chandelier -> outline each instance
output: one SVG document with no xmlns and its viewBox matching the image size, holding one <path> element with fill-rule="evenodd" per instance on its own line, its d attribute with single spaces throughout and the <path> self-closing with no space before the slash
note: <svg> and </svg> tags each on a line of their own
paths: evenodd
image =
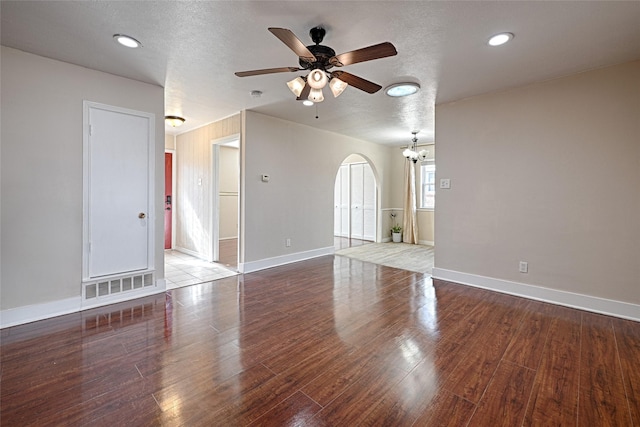
<svg viewBox="0 0 640 427">
<path fill-rule="evenodd" d="M 412 144 L 407 147 L 403 152 L 403 156 L 417 164 L 417 160 L 424 161 L 427 159 L 428 154 L 428 150 L 424 150 L 417 151 L 417 144 L 418 140 L 416 135 L 420 131 L 412 131 L 413 138 L 412 139 Z"/>
</svg>

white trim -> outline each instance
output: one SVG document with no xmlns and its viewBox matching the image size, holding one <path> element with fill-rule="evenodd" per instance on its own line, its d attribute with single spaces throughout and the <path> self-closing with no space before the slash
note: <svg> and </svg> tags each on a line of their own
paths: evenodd
<svg viewBox="0 0 640 427">
<path fill-rule="evenodd" d="M 9 309 L 0 311 L 0 329 L 45 319 L 62 315 L 78 312 L 81 306 L 82 300 L 81 296 L 74 297 L 47 303 L 36 304 Z"/>
<path fill-rule="evenodd" d="M 177 189 L 176 184 L 177 151 L 174 149 L 167 149 L 166 147 L 164 152 L 172 155 L 172 180 L 171 184 L 172 188 L 172 196 L 171 205 L 172 213 L 171 228 L 172 226 L 171 235 L 171 249 L 175 248 L 176 234 L 176 219 L 177 215 L 175 214 L 176 210 L 176 197 L 175 197 Z M 163 208 L 167 208 L 165 204 L 166 200 L 163 203 Z M 175 145 L 175 134 L 174 136 L 174 147 Z"/>
<path fill-rule="evenodd" d="M 627 319 L 636 321 L 640 321 L 640 305 L 575 293 L 526 284 L 483 276 L 460 272 L 439 268 L 434 268 L 431 275 L 435 279 L 439 279 L 476 287 L 550 303 Z"/>
<path fill-rule="evenodd" d="M 165 292 L 166 288 L 166 280 L 162 279 L 156 281 L 155 286 L 149 286 L 134 292 L 129 292 L 112 297 L 107 297 L 96 299 L 95 303 L 83 305 L 83 300 L 81 296 L 74 297 L 50 302 L 19 307 L 0 311 L 0 329 L 6 328 L 64 315 L 80 312 L 89 309 L 135 299 L 159 293 Z"/>
<path fill-rule="evenodd" d="M 278 266 L 305 260 L 327 255 L 332 255 L 335 253 L 335 249 L 334 245 L 329 247 L 322 248 L 301 252 L 295 253 L 254 261 L 238 264 L 238 272 L 243 274 L 257 271 Z"/>
<path fill-rule="evenodd" d="M 177 251 L 195 257 L 202 260 L 208 261 L 208 258 L 206 254 L 203 254 L 196 251 L 181 247 L 176 247 L 172 250 Z"/>
<path fill-rule="evenodd" d="M 434 246 L 434 241 L 420 240 L 418 242 L 419 245 Z"/>
</svg>

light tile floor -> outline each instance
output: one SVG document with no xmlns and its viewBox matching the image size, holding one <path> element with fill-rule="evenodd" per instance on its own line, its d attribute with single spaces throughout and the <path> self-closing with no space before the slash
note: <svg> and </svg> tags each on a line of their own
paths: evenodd
<svg viewBox="0 0 640 427">
<path fill-rule="evenodd" d="M 167 282 L 166 289 L 173 289 L 177 288 L 215 280 L 236 275 L 239 273 L 224 267 L 220 264 L 213 263 L 205 261 L 184 253 L 172 250 L 165 250 L 165 277 Z"/>
</svg>

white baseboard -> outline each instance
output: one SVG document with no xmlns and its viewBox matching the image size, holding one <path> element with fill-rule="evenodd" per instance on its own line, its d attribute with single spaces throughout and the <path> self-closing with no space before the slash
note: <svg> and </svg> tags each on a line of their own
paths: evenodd
<svg viewBox="0 0 640 427">
<path fill-rule="evenodd" d="M 192 250 L 180 247 L 174 247 L 173 250 L 179 252 L 184 253 L 191 256 L 196 257 L 196 258 L 206 260 L 207 258 L 208 257 L 200 253 Z"/>
<path fill-rule="evenodd" d="M 420 240 L 419 239 L 418 244 L 423 245 L 430 246 L 434 246 L 434 242 L 432 241 L 422 240 Z"/>
<path fill-rule="evenodd" d="M 73 297 L 46 303 L 36 304 L 8 309 L 0 311 L 0 329 L 36 321 L 80 311 L 82 300 L 82 296 Z"/>
<path fill-rule="evenodd" d="M 331 255 L 335 253 L 335 248 L 332 246 L 313 250 L 283 255 L 281 256 L 243 263 L 239 263 L 238 267 L 238 271 L 244 274 L 291 263 L 327 255 Z"/>
<path fill-rule="evenodd" d="M 89 309 L 134 299 L 146 296 L 164 292 L 166 288 L 166 279 L 161 279 L 156 281 L 156 285 L 142 288 L 138 291 L 125 293 L 107 297 L 94 299 L 88 304 L 82 300 L 82 296 L 74 297 L 50 302 L 19 307 L 0 311 L 0 329 L 33 322 L 59 316 L 78 312 Z"/>
<path fill-rule="evenodd" d="M 640 305 L 586 295 L 515 282 L 439 268 L 434 268 L 431 275 L 435 279 L 439 279 L 476 287 L 550 303 L 631 320 L 640 321 Z"/>
</svg>

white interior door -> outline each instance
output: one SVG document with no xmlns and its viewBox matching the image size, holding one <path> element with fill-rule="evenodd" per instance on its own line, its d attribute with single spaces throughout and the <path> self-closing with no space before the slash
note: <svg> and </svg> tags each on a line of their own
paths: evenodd
<svg viewBox="0 0 640 427">
<path fill-rule="evenodd" d="M 92 278 L 148 269 L 149 265 L 151 223 L 150 206 L 150 175 L 149 166 L 152 126 L 152 116 L 140 115 L 113 107 L 92 105 L 88 107 L 88 140 L 86 157 L 88 170 L 85 174 L 87 179 L 85 228 L 88 247 L 88 278 Z"/>
<path fill-rule="evenodd" d="M 340 197 L 339 201 L 340 205 L 340 236 L 345 237 L 350 237 L 350 209 L 349 194 L 350 190 L 349 177 L 349 165 L 342 165 L 340 168 Z"/>
<path fill-rule="evenodd" d="M 363 220 L 363 230 L 364 240 L 375 240 L 376 222 L 376 193 L 375 178 L 372 169 L 369 164 L 363 164 L 363 206 L 362 210 Z"/>
<path fill-rule="evenodd" d="M 351 164 L 350 174 L 351 178 L 351 238 L 360 239 L 364 239 L 364 168 L 363 164 Z"/>
</svg>

